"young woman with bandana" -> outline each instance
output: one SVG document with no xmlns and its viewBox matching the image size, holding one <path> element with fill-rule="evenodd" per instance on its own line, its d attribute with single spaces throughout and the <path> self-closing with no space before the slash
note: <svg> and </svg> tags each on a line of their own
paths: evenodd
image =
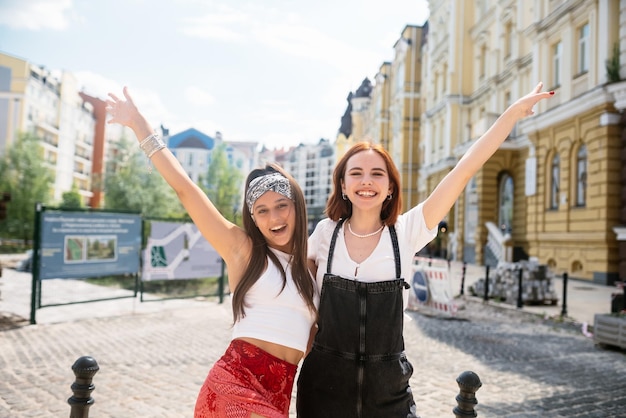
<svg viewBox="0 0 626 418">
<path fill-rule="evenodd" d="M 243 418 L 252 417 L 287 418 L 297 366 L 306 351 L 311 329 L 316 317 L 316 291 L 314 282 L 307 268 L 307 218 L 303 193 L 293 178 L 276 165 L 254 170 L 247 176 L 243 209 L 243 229 L 225 219 L 198 186 L 192 182 L 177 160 L 136 107 L 126 87 L 122 99 L 111 93 L 106 107 L 112 117 L 107 123 L 118 123 L 131 128 L 139 141 L 140 146 L 154 166 L 175 191 L 199 230 L 225 261 L 228 268 L 228 280 L 232 295 L 234 323 L 232 340 L 224 355 L 211 368 L 198 396 L 195 409 L 195 417 Z"/>
<path fill-rule="evenodd" d="M 534 90 L 511 105 L 485 134 L 475 142 L 424 202 L 401 215 L 400 176 L 389 153 L 380 146 L 364 142 L 353 145 L 336 165 L 333 176 L 334 190 L 326 205 L 327 218 L 319 223 L 309 240 L 309 254 L 321 293 L 318 316 L 318 327 L 312 347 L 300 370 L 297 392 L 297 410 L 299 418 L 416 418 L 417 410 L 409 384 L 413 369 L 404 352 L 403 329 L 403 313 L 408 297 L 408 285 L 403 279 L 410 277 L 414 254 L 435 237 L 438 224 L 446 215 L 470 179 L 496 151 L 520 119 L 533 114 L 533 106 L 541 100 L 550 97 L 554 92 L 542 92 L 540 82 Z"/>
</svg>

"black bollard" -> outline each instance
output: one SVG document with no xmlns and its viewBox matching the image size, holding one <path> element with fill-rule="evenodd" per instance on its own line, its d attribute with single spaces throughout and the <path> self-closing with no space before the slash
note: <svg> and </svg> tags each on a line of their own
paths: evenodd
<svg viewBox="0 0 626 418">
<path fill-rule="evenodd" d="M 76 380 L 71 386 L 74 395 L 67 400 L 71 407 L 70 418 L 88 418 L 89 414 L 89 407 L 94 403 L 94 399 L 90 396 L 95 387 L 92 383 L 92 378 L 98 372 L 99 366 L 94 358 L 87 356 L 83 356 L 76 360 L 72 367 Z"/>
<path fill-rule="evenodd" d="M 562 304 L 561 317 L 563 317 L 567 316 L 567 295 L 568 275 L 566 271 L 564 274 L 563 272 L 563 300 Z"/>
<path fill-rule="evenodd" d="M 466 274 L 466 267 L 467 263 L 465 262 L 463 262 L 462 272 L 461 283 L 460 291 L 460 295 L 464 295 L 465 278 Z"/>
<path fill-rule="evenodd" d="M 523 306 L 523 301 L 522 296 L 523 288 L 522 284 L 523 276 L 523 270 L 520 266 L 519 270 L 518 283 L 518 293 L 517 304 L 517 308 L 521 309 Z"/>
<path fill-rule="evenodd" d="M 490 267 L 488 264 L 486 267 L 485 279 L 485 283 L 484 298 L 483 296 L 484 301 L 488 301 L 489 299 L 489 273 Z"/>
<path fill-rule="evenodd" d="M 459 394 L 456 396 L 457 406 L 452 410 L 456 418 L 467 417 L 477 417 L 477 414 L 473 408 L 478 404 L 475 394 L 482 384 L 477 374 L 471 371 L 465 371 L 458 376 L 456 380 L 460 390 Z"/>
</svg>

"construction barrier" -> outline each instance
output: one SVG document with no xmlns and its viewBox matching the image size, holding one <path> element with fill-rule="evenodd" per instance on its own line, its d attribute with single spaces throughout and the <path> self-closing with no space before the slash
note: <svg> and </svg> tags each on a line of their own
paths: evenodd
<svg viewBox="0 0 626 418">
<path fill-rule="evenodd" d="M 409 296 L 408 309 L 417 311 L 424 310 L 436 311 L 438 313 L 450 316 L 456 315 L 458 308 L 453 294 L 449 269 L 447 262 L 434 262 L 429 259 L 416 258 L 413 267 L 411 286 L 411 290 Z"/>
</svg>

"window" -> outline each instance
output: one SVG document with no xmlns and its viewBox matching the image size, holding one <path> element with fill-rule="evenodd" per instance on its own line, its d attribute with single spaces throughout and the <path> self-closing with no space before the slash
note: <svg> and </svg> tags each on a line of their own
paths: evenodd
<svg viewBox="0 0 626 418">
<path fill-rule="evenodd" d="M 486 61 L 487 49 L 486 45 L 482 45 L 480 49 L 479 66 L 479 76 L 481 80 L 485 78 L 486 74 Z"/>
<path fill-rule="evenodd" d="M 560 166 L 560 159 L 558 154 L 555 154 L 552 161 L 551 168 L 551 181 L 550 196 L 550 200 L 549 209 L 557 209 L 558 207 L 559 186 Z"/>
<path fill-rule="evenodd" d="M 589 68 L 589 24 L 587 23 L 579 28 L 578 47 L 578 72 L 579 74 L 587 72 Z"/>
<path fill-rule="evenodd" d="M 586 197 L 587 175 L 587 150 L 585 145 L 581 145 L 578 151 L 577 156 L 577 160 L 576 169 L 577 173 L 576 186 L 576 206 L 586 206 Z"/>
<path fill-rule="evenodd" d="M 559 42 L 554 45 L 553 50 L 553 73 L 552 75 L 553 87 L 558 87 L 561 83 L 561 68 L 562 48 L 562 44 L 563 43 Z"/>
<path fill-rule="evenodd" d="M 514 190 L 514 184 L 513 179 L 510 175 L 506 174 L 501 177 L 499 188 L 499 216 L 498 220 L 500 228 L 503 233 L 509 233 L 512 229 L 513 206 Z"/>
<path fill-rule="evenodd" d="M 511 56 L 512 52 L 512 48 L 513 26 L 512 22 L 508 22 L 505 26 L 504 33 L 504 58 L 507 59 Z"/>
<path fill-rule="evenodd" d="M 398 65 L 395 76 L 395 83 L 396 93 L 401 93 L 404 87 L 405 67 L 403 62 L 400 62 Z"/>
</svg>

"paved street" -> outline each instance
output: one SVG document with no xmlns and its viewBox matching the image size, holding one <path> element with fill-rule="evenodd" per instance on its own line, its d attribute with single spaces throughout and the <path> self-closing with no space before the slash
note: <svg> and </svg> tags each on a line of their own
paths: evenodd
<svg viewBox="0 0 626 418">
<path fill-rule="evenodd" d="M 93 381 L 95 403 L 90 410 L 90 417 L 192 417 L 196 395 L 211 365 L 222 353 L 229 341 L 231 313 L 228 304 L 218 304 L 216 300 L 177 300 L 141 303 L 134 299 L 44 308 L 37 312 L 37 325 L 27 324 L 0 332 L 0 417 L 69 417 L 70 408 L 67 403 L 74 378 L 71 366 L 79 356 L 89 355 L 96 359 L 100 368 Z M 405 336 L 408 355 L 415 369 L 411 383 L 421 418 L 452 417 L 458 388 L 455 379 L 462 371 L 473 370 L 484 384 L 476 394 L 478 417 L 626 417 L 626 352 L 596 347 L 591 338 L 584 336 L 577 325 L 546 320 L 531 312 L 484 304 L 480 299 L 470 297 L 459 301 L 461 308 L 456 320 L 414 312 L 407 313 Z M 15 305 L 19 287 L 28 289 L 30 275 L 5 268 L 1 284 L 0 313 Z M 104 295 L 114 291 L 90 286 L 80 281 L 59 280 L 47 283 L 49 293 L 73 292 Z M 22 309 L 18 316 L 23 316 L 27 309 Z"/>
</svg>

